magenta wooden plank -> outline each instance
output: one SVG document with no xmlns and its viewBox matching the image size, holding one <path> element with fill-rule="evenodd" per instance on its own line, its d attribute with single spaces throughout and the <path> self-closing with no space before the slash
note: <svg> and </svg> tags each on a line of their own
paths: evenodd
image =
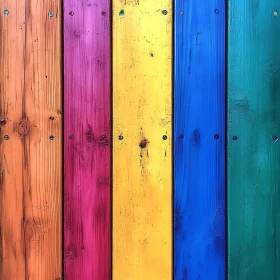
<svg viewBox="0 0 280 280">
<path fill-rule="evenodd" d="M 110 102 L 111 82 L 111 39 L 110 30 L 111 4 L 109 0 L 64 0 L 64 105 L 65 116 L 64 125 L 64 187 L 64 269 L 65 279 L 70 280 L 84 279 L 91 280 L 106 280 L 111 278 L 111 211 L 111 158 L 110 154 L 111 138 Z"/>
</svg>

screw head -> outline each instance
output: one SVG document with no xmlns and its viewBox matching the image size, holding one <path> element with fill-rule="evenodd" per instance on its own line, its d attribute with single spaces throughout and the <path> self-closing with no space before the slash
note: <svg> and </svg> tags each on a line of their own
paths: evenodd
<svg viewBox="0 0 280 280">
<path fill-rule="evenodd" d="M 8 15 L 9 13 L 9 12 L 6 8 L 4 11 L 4 15 Z"/>
<path fill-rule="evenodd" d="M 218 134 L 214 134 L 214 139 L 217 139 L 215 140 L 219 139 L 219 135 Z"/>
<path fill-rule="evenodd" d="M 185 12 L 181 10 L 179 13 L 181 14 L 179 15 L 183 15 L 184 13 Z"/>
<path fill-rule="evenodd" d="M 167 140 L 167 136 L 165 135 L 164 134 L 162 138 L 164 139 L 162 140 Z"/>
<path fill-rule="evenodd" d="M 121 135 L 117 138 L 119 138 L 119 140 L 123 140 L 125 138 Z"/>
<path fill-rule="evenodd" d="M 238 140 L 238 137 L 237 136 L 233 136 L 232 139 L 234 140 Z"/>
<path fill-rule="evenodd" d="M 71 10 L 69 13 L 70 16 L 73 16 L 74 14 L 73 10 L 72 12 Z"/>
<path fill-rule="evenodd" d="M 50 136 L 49 137 L 50 140 L 54 140 L 54 136 L 52 135 Z"/>
<path fill-rule="evenodd" d="M 53 17 L 53 12 L 48 12 L 48 16 L 51 17 Z"/>
<path fill-rule="evenodd" d="M 5 140 L 9 140 L 9 136 L 7 135 L 5 135 L 4 138 Z"/>
<path fill-rule="evenodd" d="M 120 10 L 119 15 L 120 17 L 124 17 L 125 13 L 124 14 L 124 10 Z"/>
<path fill-rule="evenodd" d="M 74 136 L 72 135 L 70 135 L 69 138 L 70 140 L 74 140 Z"/>
<path fill-rule="evenodd" d="M 276 136 L 273 136 L 273 141 L 276 142 L 280 139 Z"/>
<path fill-rule="evenodd" d="M 215 9 L 214 12 L 215 14 L 219 14 L 219 10 L 217 9 Z"/>
<path fill-rule="evenodd" d="M 163 10 L 162 13 L 163 15 L 167 15 L 168 11 L 167 13 L 167 10 Z"/>
</svg>

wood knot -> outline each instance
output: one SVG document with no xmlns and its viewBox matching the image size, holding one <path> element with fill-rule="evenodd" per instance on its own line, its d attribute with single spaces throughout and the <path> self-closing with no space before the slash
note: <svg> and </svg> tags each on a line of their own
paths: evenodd
<svg viewBox="0 0 280 280">
<path fill-rule="evenodd" d="M 146 148 L 147 144 L 149 143 L 147 139 L 146 140 L 145 138 L 141 140 L 139 144 L 139 147 L 142 149 Z"/>
<path fill-rule="evenodd" d="M 18 126 L 18 133 L 20 137 L 24 137 L 29 134 L 30 130 L 30 126 L 28 122 L 25 120 L 24 120 L 20 122 Z"/>
<path fill-rule="evenodd" d="M 93 132 L 91 128 L 89 128 L 86 134 L 87 141 L 91 143 L 94 142 L 95 137 L 94 136 Z"/>
</svg>

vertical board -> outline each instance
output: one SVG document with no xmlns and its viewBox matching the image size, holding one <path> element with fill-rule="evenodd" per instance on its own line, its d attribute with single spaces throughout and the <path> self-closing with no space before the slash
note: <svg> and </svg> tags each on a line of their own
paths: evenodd
<svg viewBox="0 0 280 280">
<path fill-rule="evenodd" d="M 110 118 L 111 70 L 110 21 L 111 15 L 110 0 L 64 0 L 64 60 L 65 74 L 64 78 L 65 94 L 65 153 L 64 157 L 65 183 L 65 216 L 64 226 L 65 238 L 64 242 L 65 256 L 65 279 L 75 279 L 109 280 L 111 273 L 111 254 L 110 197 L 111 187 L 110 168 L 111 162 L 110 157 L 111 135 Z"/>
<path fill-rule="evenodd" d="M 113 0 L 113 145 L 113 181 L 113 279 L 171 279 L 172 271 L 172 137 L 171 125 L 172 103 L 172 7 L 171 0 L 140 1 L 136 0 Z"/>
<path fill-rule="evenodd" d="M 229 36 L 228 49 L 228 263 L 228 280 L 245 280 L 280 279 L 280 273 L 280 215 L 280 142 L 276 140 L 280 137 L 279 124 L 280 100 L 280 42 L 279 38 L 280 30 L 280 8 L 279 1 L 275 0 L 265 1 L 229 0 L 229 21 L 228 32 Z"/>
<path fill-rule="evenodd" d="M 175 269 L 174 273 L 175 279 L 225 279 L 225 242 L 225 129 L 225 1 L 219 0 L 193 0 L 189 1 L 175 0 L 175 74 L 174 81 L 175 85 L 174 110 L 174 187 L 175 191 L 174 204 L 174 265 Z"/>
<path fill-rule="evenodd" d="M 62 138 L 61 103 L 62 99 L 61 84 L 61 10 L 60 1 L 43 1 L 20 0 L 16 1 L 0 1 L 0 68 L 0 122 L 1 130 L 0 145 L 1 149 L 0 158 L 0 190 L 1 210 L 0 259 L 1 257 L 0 274 L 0 279 L 38 279 L 42 280 L 57 279 L 62 279 L 62 175 Z"/>
</svg>

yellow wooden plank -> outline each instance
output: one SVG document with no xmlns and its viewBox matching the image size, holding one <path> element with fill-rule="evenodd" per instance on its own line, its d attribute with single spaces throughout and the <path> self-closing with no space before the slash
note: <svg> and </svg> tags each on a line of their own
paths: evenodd
<svg viewBox="0 0 280 280">
<path fill-rule="evenodd" d="M 61 59 L 61 0 L 34 1 L 26 0 L 10 1 L 1 1 L 0 6 L 1 17 L 0 34 L 1 39 L 0 58 L 0 88 L 1 92 L 0 105 L 0 123 L 1 127 L 0 142 L 1 151 L 0 156 L 1 232 L 1 258 L 0 279 L 7 280 L 21 280 L 25 279 L 36 280 L 62 279 L 62 120 Z"/>
<path fill-rule="evenodd" d="M 113 0 L 113 7 L 113 145 L 113 262 L 113 279 L 117 280 L 172 279 L 172 129 L 172 15 L 172 0 L 143 1 L 135 0 Z"/>
</svg>

